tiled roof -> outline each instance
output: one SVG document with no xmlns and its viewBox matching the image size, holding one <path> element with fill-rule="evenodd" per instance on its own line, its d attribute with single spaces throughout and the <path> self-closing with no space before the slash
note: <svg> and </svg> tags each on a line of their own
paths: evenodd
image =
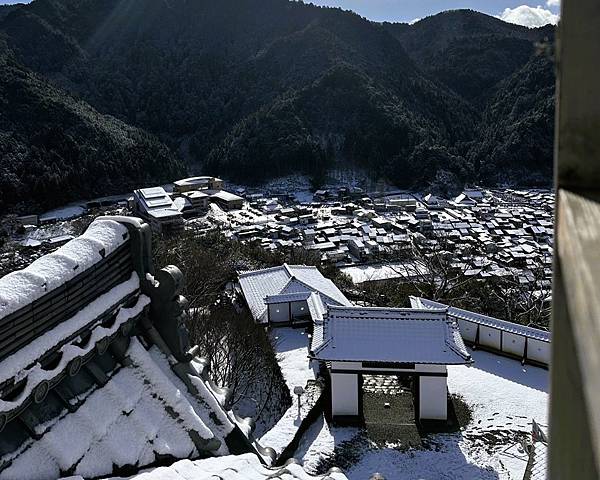
<svg viewBox="0 0 600 480">
<path fill-rule="evenodd" d="M 25 384 L 18 397 L 12 401 L 0 400 L 0 413 L 18 409 L 42 382 L 52 382 L 63 375 L 70 362 L 93 353 L 98 343 L 110 339 L 127 323 L 136 319 L 144 310 L 151 301 L 144 295 L 131 297 L 139 287 L 139 278 L 134 272 L 129 280 L 116 286 L 111 291 L 89 303 L 74 316 L 41 335 L 16 352 L 0 362 L 0 384 L 5 384 L 15 377 Z M 60 361 L 51 368 L 38 361 L 51 351 L 60 356 Z M 114 313 L 115 320 L 111 326 L 103 326 L 100 322 L 101 314 L 106 311 Z M 122 306 L 123 299 L 130 298 L 136 303 L 130 308 Z M 84 344 L 80 343 L 82 331 L 89 332 L 89 340 Z"/>
<path fill-rule="evenodd" d="M 336 302 L 341 306 L 343 305 L 350 306 L 350 302 L 330 279 L 324 277 L 316 267 L 308 266 L 300 266 L 296 265 L 290 266 L 286 265 L 287 269 L 295 278 L 328 297 Z"/>
<path fill-rule="evenodd" d="M 162 325 L 157 325 L 149 305 L 163 297 L 172 298 L 178 288 L 169 289 L 169 281 L 150 282 L 146 274 L 152 265 L 145 264 L 134 269 L 135 241 L 139 245 L 147 238 L 135 219 L 95 221 L 83 239 L 67 244 L 70 255 L 59 256 L 58 268 L 45 268 L 30 276 L 33 285 L 51 271 L 66 272 L 63 266 L 79 265 L 77 278 L 65 274 L 69 295 L 56 296 L 67 287 L 60 286 L 40 297 L 34 295 L 28 305 L 24 298 L 22 308 L 3 319 L 15 318 L 18 327 L 29 324 L 29 313 L 36 301 L 45 307 L 42 314 L 58 315 L 54 324 L 45 329 L 35 328 L 30 339 L 0 360 L 0 479 L 5 480 L 51 480 L 67 475 L 95 478 L 113 474 L 120 469 L 135 472 L 148 466 L 180 459 L 248 453 L 269 462 L 272 453 L 252 441 L 250 423 L 227 410 L 227 390 L 216 387 L 209 379 L 205 362 L 192 356 L 177 316 L 161 315 Z M 170 278 L 175 285 L 178 277 L 175 266 L 158 272 L 159 278 Z M 121 222 L 134 226 L 125 246 L 120 244 L 127 229 Z M 56 255 L 36 264 L 55 267 Z M 76 245 L 94 246 L 77 254 Z M 18 283 L 10 297 L 20 299 Z M 106 230 L 117 233 L 114 246 Z M 10 334 L 3 341 L 14 341 L 18 334 Z M 97 282 L 104 282 L 108 289 L 98 290 Z M 98 273 L 99 279 L 87 275 L 90 271 Z M 106 256 L 98 252 L 99 247 L 106 248 Z M 171 306 L 181 308 L 182 301 Z"/>
<path fill-rule="evenodd" d="M 239 273 L 239 282 L 253 317 L 259 321 L 264 319 L 266 311 L 266 298 L 277 295 L 299 294 L 314 291 L 322 295 L 324 303 L 334 305 L 351 305 L 351 303 L 335 285 L 332 281 L 324 277 L 316 267 L 304 266 L 291 266 L 285 265 L 259 270 Z"/>
<path fill-rule="evenodd" d="M 404 362 L 430 364 L 464 364 L 470 362 L 470 357 L 460 336 L 456 323 L 447 319 L 446 310 L 369 308 L 361 307 L 330 307 L 324 322 L 321 347 L 315 347 L 314 355 L 317 359 L 328 361 L 364 361 L 387 362 Z M 319 343 L 318 339 L 312 344 Z"/>
<path fill-rule="evenodd" d="M 507 332 L 525 336 L 540 341 L 547 342 L 551 342 L 551 333 L 546 331 L 498 319 L 484 315 L 453 307 L 450 307 L 444 304 L 430 300 L 418 297 L 411 297 L 411 305 L 416 308 L 427 308 L 432 309 L 447 308 L 449 316 L 456 319 L 466 320 L 478 324 L 495 328 Z"/>
<path fill-rule="evenodd" d="M 38 439 L 24 442 L 18 450 L 1 458 L 1 462 L 7 466 L 0 474 L 3 479 L 47 480 L 57 478 L 69 471 L 87 478 L 111 474 L 114 467 L 150 465 L 161 458 L 188 458 L 206 454 L 225 455 L 229 453 L 225 438 L 234 428 L 234 422 L 218 403 L 217 397 L 198 376 L 194 382 L 198 387 L 198 396 L 192 395 L 171 369 L 167 358 L 154 346 L 149 352 L 134 337 L 127 352 L 128 365 L 108 373 L 107 384 L 82 393 L 79 398 L 80 406 L 71 412 L 66 407 L 55 417 L 38 427 Z"/>
<path fill-rule="evenodd" d="M 259 320 L 266 311 L 266 306 L 263 300 L 269 295 L 275 295 L 280 293 L 283 288 L 288 282 L 290 277 L 287 271 L 282 267 L 275 267 L 267 269 L 241 273 L 239 276 L 239 282 L 243 292 L 246 301 L 255 320 Z"/>
<path fill-rule="evenodd" d="M 187 460 L 182 460 L 167 467 L 158 467 L 128 478 L 112 478 L 108 480 L 216 480 L 220 479 L 235 480 L 265 480 L 269 479 L 292 480 L 347 480 L 346 476 L 337 469 L 332 469 L 325 475 L 310 475 L 298 464 L 291 462 L 282 467 L 268 468 L 262 465 L 254 455 L 247 454 L 236 456 L 230 456 L 191 461 Z M 76 477 L 68 480 L 84 480 Z"/>
<path fill-rule="evenodd" d="M 325 313 L 326 315 L 327 308 L 324 304 L 320 295 L 314 292 L 313 291 L 307 300 L 307 303 L 311 317 L 314 322 L 318 322 L 323 320 Z"/>
</svg>

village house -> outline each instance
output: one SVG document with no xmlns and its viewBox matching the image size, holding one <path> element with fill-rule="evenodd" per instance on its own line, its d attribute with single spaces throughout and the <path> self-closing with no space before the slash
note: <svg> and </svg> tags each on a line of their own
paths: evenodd
<svg viewBox="0 0 600 480">
<path fill-rule="evenodd" d="M 182 211 L 184 214 L 194 214 L 196 215 L 208 209 L 210 201 L 210 196 L 206 193 L 200 190 L 191 190 L 183 193 L 181 198 L 185 199 L 185 205 Z"/>
<path fill-rule="evenodd" d="M 427 207 L 428 209 L 432 210 L 439 209 L 443 209 L 448 204 L 445 200 L 440 198 L 430 193 L 423 197 L 423 202 Z"/>
<path fill-rule="evenodd" d="M 249 308 L 254 320 L 258 323 L 270 326 L 280 326 L 294 324 L 310 324 L 313 320 L 321 319 L 327 305 L 350 305 L 349 301 L 333 282 L 322 275 L 316 267 L 284 264 L 282 266 L 240 273 L 238 279 L 241 294 Z"/>
<path fill-rule="evenodd" d="M 162 187 L 150 187 L 133 191 L 133 213 L 143 218 L 148 221 L 154 231 L 161 232 L 166 232 L 182 230 L 184 226 L 182 212 L 176 206 L 171 198 Z"/>
<path fill-rule="evenodd" d="M 477 201 L 472 198 L 465 193 L 462 193 L 455 198 L 453 203 L 457 206 L 473 206 L 477 205 Z"/>
<path fill-rule="evenodd" d="M 232 193 L 222 190 L 210 194 L 210 201 L 217 204 L 220 207 L 225 210 L 234 210 L 243 208 L 244 199 Z"/>
<path fill-rule="evenodd" d="M 178 180 L 173 183 L 173 192 L 180 194 L 194 190 L 222 190 L 224 186 L 224 181 L 216 177 L 206 176 L 199 176 Z"/>
</svg>

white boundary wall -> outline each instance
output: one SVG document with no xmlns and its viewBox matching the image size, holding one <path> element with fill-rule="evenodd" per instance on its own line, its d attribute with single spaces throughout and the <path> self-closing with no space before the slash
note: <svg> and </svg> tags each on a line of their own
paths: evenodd
<svg viewBox="0 0 600 480">
<path fill-rule="evenodd" d="M 481 347 L 540 364 L 545 366 L 549 366 L 551 354 L 551 336 L 549 332 L 534 328 L 520 325 L 445 305 L 441 303 L 416 297 L 411 297 L 411 305 L 415 308 L 448 308 L 448 316 L 456 320 L 458 324 L 460 333 L 465 342 L 476 345 Z"/>
</svg>

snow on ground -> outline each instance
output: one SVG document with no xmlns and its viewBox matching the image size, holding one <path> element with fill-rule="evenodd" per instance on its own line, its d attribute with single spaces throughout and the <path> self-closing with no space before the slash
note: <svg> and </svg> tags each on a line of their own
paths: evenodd
<svg viewBox="0 0 600 480">
<path fill-rule="evenodd" d="M 308 380 L 315 379 L 315 373 L 309 364 L 308 351 L 309 339 L 304 329 L 284 328 L 279 328 L 273 331 L 276 342 L 275 348 L 279 364 L 286 383 L 292 392 L 295 386 L 305 386 Z"/>
<path fill-rule="evenodd" d="M 27 233 L 21 241 L 22 244 L 39 242 L 38 244 L 45 240 L 61 237 L 65 235 L 73 235 L 73 230 L 70 222 L 58 222 L 51 224 L 42 226 L 29 231 Z"/>
<path fill-rule="evenodd" d="M 83 215 L 85 213 L 85 209 L 82 205 L 76 204 L 73 204 L 51 210 L 39 216 L 40 221 L 44 221 L 49 219 L 53 219 L 64 220 L 69 219 Z"/>
<path fill-rule="evenodd" d="M 329 426 L 322 415 L 307 431 L 303 437 L 295 453 L 294 458 L 301 462 L 306 470 L 310 472 L 316 472 L 319 466 L 319 462 L 323 457 L 332 454 L 335 448 L 339 448 L 345 442 L 349 442 L 360 433 L 360 429 L 355 427 L 348 427 L 340 428 Z M 370 474 L 364 478 L 366 479 L 370 478 Z"/>
<path fill-rule="evenodd" d="M 218 223 L 225 225 L 229 224 L 228 216 L 226 212 L 221 209 L 217 204 L 211 203 L 209 206 L 209 210 L 206 216 L 211 219 Z"/>
<path fill-rule="evenodd" d="M 424 267 L 417 266 L 413 263 L 395 263 L 387 265 L 383 264 L 363 265 L 356 265 L 348 267 L 344 267 L 339 270 L 350 276 L 354 284 L 357 284 L 368 281 L 373 281 L 397 278 L 410 278 L 416 275 L 423 275 L 426 271 Z"/>
<path fill-rule="evenodd" d="M 279 454 L 291 442 L 303 419 L 310 409 L 310 405 L 305 401 L 301 402 L 301 412 L 299 417 L 297 398 L 293 391 L 296 386 L 305 387 L 308 381 L 316 378 L 315 373 L 309 364 L 308 353 L 308 336 L 303 329 L 283 328 L 278 328 L 274 330 L 276 354 L 283 376 L 293 398 L 293 403 L 276 425 L 258 440 L 262 445 L 274 448 Z"/>
<path fill-rule="evenodd" d="M 392 448 L 378 448 L 363 437 L 357 428 L 331 427 L 322 419 L 318 421 L 308 430 L 295 454 L 309 472 L 315 472 L 329 460 L 339 464 L 344 470 L 350 480 L 364 480 L 376 472 L 382 473 L 387 480 L 429 480 L 442 479 L 465 480 L 479 479 L 490 480 L 522 480 L 527 459 L 519 444 L 520 432 L 530 432 L 532 418 L 542 425 L 546 425 L 548 402 L 548 371 L 536 367 L 523 366 L 517 361 L 481 351 L 473 351 L 475 365 L 471 366 L 450 366 L 448 376 L 448 386 L 451 393 L 460 395 L 471 408 L 473 417 L 471 422 L 461 433 L 432 435 L 427 438 L 428 449 L 403 451 Z M 335 449 L 337 456 L 332 456 Z"/>
<path fill-rule="evenodd" d="M 473 367 L 461 366 L 449 366 L 448 386 L 451 393 L 460 394 L 473 409 L 473 423 L 465 430 L 476 431 L 507 429 L 531 432 L 531 418 L 543 426 L 547 423 L 548 394 L 549 382 L 548 371 L 540 368 L 527 365 L 523 366 L 520 362 L 484 351 L 473 351 L 472 355 L 475 361 Z"/>
</svg>

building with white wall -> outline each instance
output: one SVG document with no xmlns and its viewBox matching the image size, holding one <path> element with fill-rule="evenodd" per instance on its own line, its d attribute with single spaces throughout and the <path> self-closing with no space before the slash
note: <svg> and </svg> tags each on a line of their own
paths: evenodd
<svg viewBox="0 0 600 480">
<path fill-rule="evenodd" d="M 331 382 L 331 407 L 334 420 L 352 420 L 361 418 L 361 397 L 362 375 L 398 375 L 411 376 L 415 383 L 415 397 L 418 420 L 447 420 L 447 365 L 471 364 L 472 360 L 461 338 L 457 323 L 448 317 L 446 309 L 407 309 L 364 307 L 330 306 L 322 322 L 315 322 L 310 356 L 328 366 Z"/>
<path fill-rule="evenodd" d="M 161 187 L 153 187 L 134 190 L 133 195 L 133 213 L 145 219 L 151 225 L 152 229 L 158 232 L 162 232 L 180 230 L 184 228 L 183 216 L 180 210 L 174 203 L 172 199 L 166 191 Z"/>
<path fill-rule="evenodd" d="M 219 178 L 210 176 L 197 176 L 178 180 L 173 183 L 173 191 L 180 194 L 186 192 L 197 190 L 221 190 L 224 186 L 223 180 Z"/>
<path fill-rule="evenodd" d="M 464 341 L 475 348 L 488 350 L 521 360 L 524 363 L 529 363 L 540 366 L 548 367 L 550 362 L 552 334 L 547 331 L 491 317 L 422 298 L 410 296 L 412 308 L 447 309 L 448 316 L 458 324 L 460 333 Z"/>
<path fill-rule="evenodd" d="M 256 322 L 276 326 L 314 322 L 321 321 L 328 306 L 351 306 L 350 302 L 331 280 L 324 277 L 316 267 L 300 265 L 284 265 L 276 267 L 239 273 L 239 283 L 242 294 Z"/>
</svg>

